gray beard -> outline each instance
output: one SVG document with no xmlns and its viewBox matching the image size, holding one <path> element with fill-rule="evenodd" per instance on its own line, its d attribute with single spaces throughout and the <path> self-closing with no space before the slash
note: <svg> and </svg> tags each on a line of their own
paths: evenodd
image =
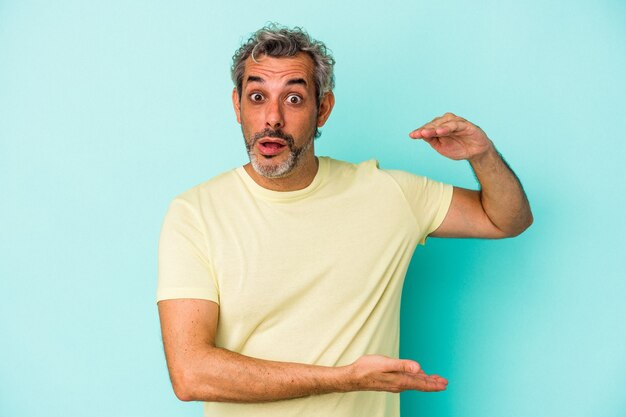
<svg viewBox="0 0 626 417">
<path fill-rule="evenodd" d="M 285 134 L 280 131 L 273 131 L 266 129 L 265 131 L 255 134 L 250 140 L 246 140 L 246 147 L 251 164 L 255 172 L 264 177 L 273 179 L 285 177 L 290 174 L 293 169 L 297 167 L 301 160 L 303 155 L 311 148 L 314 139 L 313 135 L 302 147 L 296 147 L 292 136 Z M 280 138 L 286 141 L 289 149 L 289 157 L 282 163 L 271 165 L 266 165 L 262 163 L 263 160 L 267 161 L 271 160 L 273 156 L 267 157 L 257 155 L 253 153 L 254 146 L 259 139 L 265 137 L 271 137 Z"/>
</svg>

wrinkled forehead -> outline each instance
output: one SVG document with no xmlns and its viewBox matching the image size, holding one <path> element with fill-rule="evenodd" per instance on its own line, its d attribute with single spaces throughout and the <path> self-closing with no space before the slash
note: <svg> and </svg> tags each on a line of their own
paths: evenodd
<svg viewBox="0 0 626 417">
<path fill-rule="evenodd" d="M 283 82 L 293 79 L 304 79 L 308 86 L 314 87 L 314 72 L 315 66 L 312 58 L 307 53 L 299 53 L 292 57 L 273 57 L 265 55 L 256 56 L 254 61 L 250 56 L 245 62 L 243 85 L 245 85 L 250 77 L 260 78 L 266 81 Z"/>
</svg>

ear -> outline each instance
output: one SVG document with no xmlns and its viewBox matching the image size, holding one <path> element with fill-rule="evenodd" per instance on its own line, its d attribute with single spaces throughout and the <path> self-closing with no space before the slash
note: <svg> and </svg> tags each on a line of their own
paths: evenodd
<svg viewBox="0 0 626 417">
<path fill-rule="evenodd" d="M 241 110 L 240 112 L 241 105 L 238 92 L 237 91 L 237 87 L 233 88 L 232 96 L 232 100 L 235 113 L 236 114 L 237 122 L 241 124 Z"/>
<path fill-rule="evenodd" d="M 326 93 L 322 99 L 319 107 L 318 114 L 317 126 L 322 127 L 326 122 L 329 117 L 332 110 L 334 106 L 335 101 L 333 92 L 331 91 Z"/>
</svg>

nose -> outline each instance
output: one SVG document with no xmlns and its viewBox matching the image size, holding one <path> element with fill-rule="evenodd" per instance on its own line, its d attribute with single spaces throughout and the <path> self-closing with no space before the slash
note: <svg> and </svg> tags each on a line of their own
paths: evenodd
<svg viewBox="0 0 626 417">
<path fill-rule="evenodd" d="M 267 103 L 265 119 L 266 121 L 266 127 L 276 130 L 283 127 L 284 123 L 283 110 L 281 104 L 278 100 L 272 100 Z"/>
</svg>

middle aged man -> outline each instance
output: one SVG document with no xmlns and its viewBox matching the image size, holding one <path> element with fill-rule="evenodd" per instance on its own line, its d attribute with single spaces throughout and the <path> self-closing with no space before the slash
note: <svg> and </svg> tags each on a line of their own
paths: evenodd
<svg viewBox="0 0 626 417">
<path fill-rule="evenodd" d="M 374 161 L 356 165 L 314 155 L 314 138 L 333 110 L 333 60 L 323 44 L 310 38 L 304 31 L 271 25 L 256 32 L 233 56 L 233 103 L 251 163 L 204 182 L 173 200 L 163 226 L 159 248 L 158 304 L 166 357 L 174 390 L 179 399 L 204 401 L 206 416 L 399 416 L 399 392 L 406 390 L 437 391 L 445 389 L 448 381 L 438 375 L 426 375 L 415 361 L 399 359 L 399 311 L 402 282 L 415 247 L 429 236 L 499 238 L 518 235 L 532 223 L 531 209 L 519 182 L 481 128 L 450 112 L 411 132 L 410 137 L 427 141 L 437 152 L 451 159 L 468 159 L 480 183 L 481 191 L 457 188 L 404 172 L 381 170 Z"/>
</svg>

